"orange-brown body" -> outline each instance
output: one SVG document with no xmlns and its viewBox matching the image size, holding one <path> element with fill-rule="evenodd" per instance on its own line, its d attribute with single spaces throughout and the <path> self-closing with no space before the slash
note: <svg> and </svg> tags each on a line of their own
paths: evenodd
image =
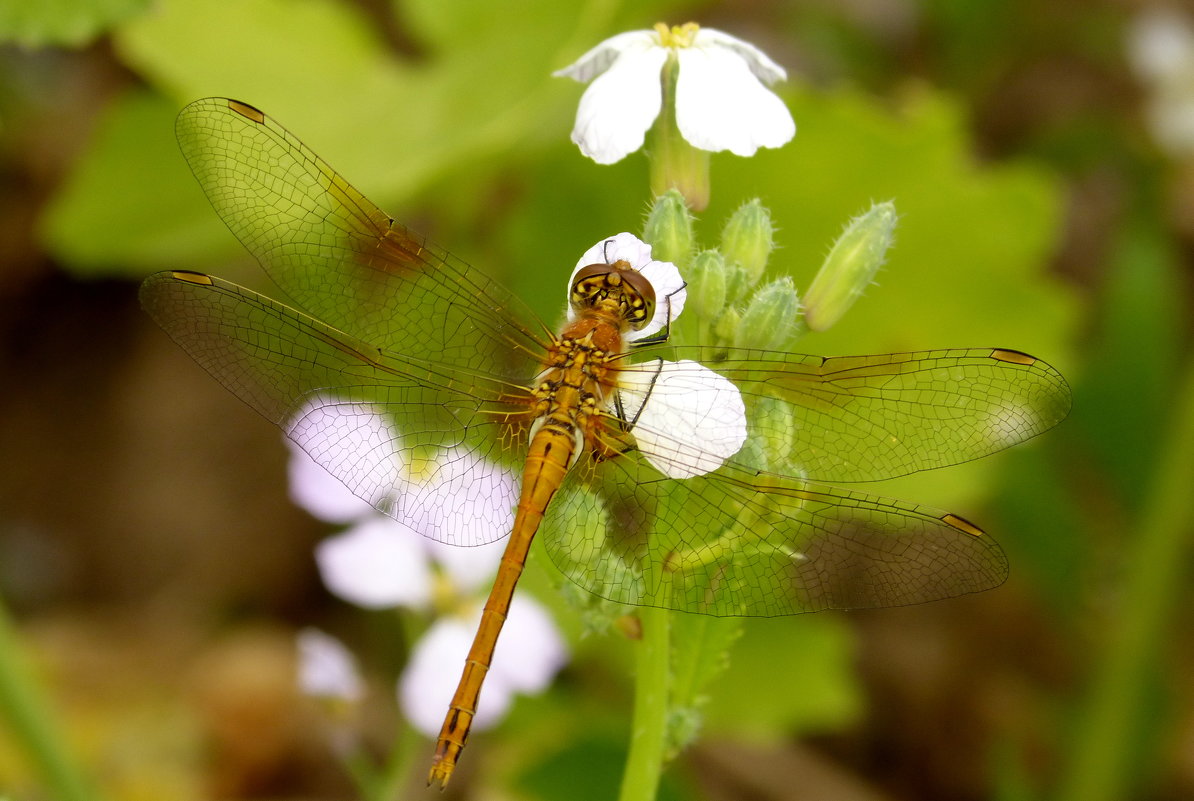
<svg viewBox="0 0 1194 801">
<path fill-rule="evenodd" d="M 625 332 L 632 325 L 625 310 L 627 293 L 635 291 L 615 280 L 615 291 L 587 301 L 593 305 L 582 307 L 580 317 L 568 325 L 550 347 L 544 370 L 538 380 L 529 447 L 513 527 L 460 680 L 438 739 L 428 783 L 447 784 L 465 742 L 477 707 L 480 691 L 532 541 L 540 525 L 547 507 L 569 470 L 587 447 L 597 446 L 602 412 L 606 407 L 606 398 L 616 385 L 614 360 L 623 353 Z M 617 265 L 602 265 L 613 271 Z"/>
</svg>

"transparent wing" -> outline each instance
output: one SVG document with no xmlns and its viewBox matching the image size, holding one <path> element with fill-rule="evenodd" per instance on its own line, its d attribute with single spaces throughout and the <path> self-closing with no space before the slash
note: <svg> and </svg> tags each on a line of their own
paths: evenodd
<svg viewBox="0 0 1194 801">
<path fill-rule="evenodd" d="M 147 280 L 142 302 L 159 323 L 218 379 L 283 429 L 359 495 L 390 515 L 445 543 L 478 544 L 506 535 L 517 492 L 515 471 L 524 452 L 532 398 L 526 385 L 539 371 L 550 333 L 506 290 L 397 225 L 274 121 L 249 105 L 216 97 L 184 108 L 176 124 L 180 146 L 205 192 L 224 221 L 302 312 L 218 279 L 191 273 L 165 273 Z M 587 588 L 615 600 L 717 614 L 785 614 L 822 609 L 914 603 L 988 588 L 1002 582 L 1007 567 L 999 548 L 972 525 L 952 515 L 805 482 L 810 477 L 828 481 L 867 481 L 968 461 L 1032 436 L 1062 419 L 1069 407 L 1068 387 L 1051 367 L 1012 350 L 969 350 L 837 359 L 741 351 L 717 353 L 711 367 L 738 386 L 746 403 L 747 446 L 715 471 L 682 481 L 665 478 L 652 466 L 652 455 L 707 470 L 706 448 L 661 429 L 651 431 L 650 447 L 634 450 L 634 420 L 607 419 L 598 458 L 583 459 L 547 512 L 547 548 L 561 570 Z M 706 349 L 670 348 L 683 359 L 711 356 Z"/>
<path fill-rule="evenodd" d="M 701 367 L 647 360 L 626 369 L 640 372 L 630 383 L 650 389 L 623 401 L 596 432 L 604 448 L 574 469 L 544 523 L 546 549 L 558 568 L 581 586 L 610 600 L 718 615 L 779 615 L 814 611 L 913 604 L 986 590 L 1005 581 L 1007 562 L 997 543 L 964 518 L 923 506 L 880 498 L 808 481 L 870 481 L 958 463 L 993 453 L 1054 426 L 1071 406 L 1068 385 L 1054 369 L 1026 354 L 996 348 L 826 359 L 792 354 L 733 351 Z M 746 420 L 746 443 L 727 460 L 721 443 L 733 438 L 732 413 L 694 396 L 706 368 L 730 379 L 743 395 Z M 703 348 L 673 348 L 669 356 L 690 359 L 709 355 Z M 688 464 L 696 476 L 679 480 L 661 474 L 683 475 Z"/>
<path fill-rule="evenodd" d="M 640 453 L 632 452 L 616 459 L 573 471 L 545 519 L 543 529 L 545 548 L 558 568 L 581 587 L 613 601 L 721 616 L 775 616 L 824 610 L 882 607 L 921 603 L 989 589 L 1006 580 L 1008 565 L 997 543 L 962 518 L 925 507 L 799 481 L 790 477 L 754 472 L 729 464 L 706 476 L 682 480 L 664 478 Z"/>
<path fill-rule="evenodd" d="M 507 536 L 517 496 L 516 471 L 524 454 L 531 396 L 525 387 L 485 372 L 482 347 L 473 355 L 460 350 L 453 362 L 436 362 L 382 349 L 324 324 L 303 313 L 227 281 L 197 273 L 167 272 L 153 275 L 142 284 L 140 299 L 147 312 L 203 367 L 235 394 L 278 426 L 356 494 L 390 516 L 437 540 L 465 545 L 481 544 Z"/>
<path fill-rule="evenodd" d="M 197 100 L 183 109 L 176 122 L 176 136 L 186 160 L 219 216 L 299 309 L 348 335 L 391 352 L 456 364 L 484 364 L 496 374 L 522 381 L 526 353 L 538 358 L 550 335 L 523 304 L 498 284 L 394 222 L 277 122 L 252 106 L 222 97 Z"/>
<path fill-rule="evenodd" d="M 1063 377 L 1046 362 L 1013 350 L 984 348 L 827 358 L 775 352 L 724 350 L 705 365 L 734 382 L 744 397 L 750 440 L 738 459 L 752 467 L 831 484 L 880 480 L 957 464 L 985 456 L 1040 434 L 1066 417 L 1072 403 L 1069 388 Z M 669 349 L 675 358 L 696 359 L 710 356 L 710 349 L 679 347 Z"/>
</svg>

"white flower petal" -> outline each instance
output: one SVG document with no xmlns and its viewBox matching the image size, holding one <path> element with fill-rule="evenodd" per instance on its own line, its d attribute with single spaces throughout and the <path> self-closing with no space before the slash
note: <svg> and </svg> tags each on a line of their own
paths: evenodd
<svg viewBox="0 0 1194 801">
<path fill-rule="evenodd" d="M 744 405 L 739 391 L 731 381 L 694 361 L 685 360 L 677 362 L 652 361 L 622 371 L 620 395 L 628 419 L 637 419 L 633 433 L 640 449 L 655 467 L 671 478 L 689 478 L 711 472 L 740 449 L 746 438 L 746 422 Z"/>
<path fill-rule="evenodd" d="M 678 50 L 679 68 L 676 90 L 676 122 L 682 136 L 694 146 L 709 151 L 728 150 L 740 156 L 752 156 L 759 147 L 779 147 L 791 139 L 795 132 L 795 124 L 786 106 L 755 77 L 747 63 L 734 52 L 718 47 L 697 48 L 691 47 Z"/>
<path fill-rule="evenodd" d="M 1152 134 L 1159 144 L 1171 154 L 1184 158 L 1194 151 L 1194 94 L 1159 91 L 1146 105 L 1146 115 Z"/>
<path fill-rule="evenodd" d="M 544 691 L 554 676 L 567 661 L 568 655 L 562 638 L 551 617 L 544 607 L 530 597 L 520 593 L 513 595 L 507 620 L 498 641 L 488 679 L 502 683 L 514 691 L 526 694 L 534 694 Z"/>
<path fill-rule="evenodd" d="M 440 543 L 433 540 L 424 540 L 424 544 L 434 561 L 443 567 L 450 578 L 453 586 L 462 594 L 471 593 L 487 588 L 496 572 L 507 542 L 499 541 L 473 547 L 459 547 Z"/>
<path fill-rule="evenodd" d="M 316 462 L 304 451 L 292 442 L 287 441 L 292 453 L 288 464 L 289 494 L 294 503 L 315 517 L 328 523 L 343 524 L 376 514 L 373 507 L 355 495 L 341 482 Z"/>
<path fill-rule="evenodd" d="M 1188 17 L 1175 9 L 1161 7 L 1147 9 L 1136 17 L 1129 29 L 1128 38 L 1128 57 L 1135 71 L 1144 78 L 1159 82 L 1171 81 L 1194 70 L 1194 34 Z"/>
<path fill-rule="evenodd" d="M 437 621 L 416 644 L 399 683 L 399 701 L 405 716 L 412 725 L 429 738 L 438 735 L 463 669 L 479 616 L 469 621 L 452 618 Z M 479 699 L 477 714 L 473 721 L 473 730 L 486 729 L 502 719 L 510 705 L 511 691 L 501 682 L 486 682 Z"/>
<path fill-rule="evenodd" d="M 623 232 L 602 240 L 587 250 L 578 261 L 569 278 L 569 290 L 577 273 L 583 268 L 592 264 L 611 264 L 620 260 L 628 262 L 633 269 L 640 271 L 651 262 L 651 246 L 629 232 Z"/>
<path fill-rule="evenodd" d="M 341 599 L 365 608 L 377 609 L 398 606 L 422 607 L 431 600 L 432 579 L 426 555 L 418 536 L 388 518 L 377 517 L 358 524 L 344 533 L 326 539 L 316 547 L 316 561 L 325 586 Z"/>
<path fill-rule="evenodd" d="M 622 33 L 605 40 L 591 49 L 569 66 L 551 73 L 555 77 L 568 77 L 585 84 L 603 73 L 615 62 L 623 50 L 630 49 L 640 50 L 657 43 L 657 35 L 652 31 L 641 30 Z"/>
<path fill-rule="evenodd" d="M 587 250 L 578 261 L 569 279 L 569 292 L 577 273 L 583 268 L 592 264 L 610 264 L 620 260 L 627 262 L 650 282 L 655 293 L 656 304 L 654 316 L 643 329 L 631 332 L 627 339 L 633 341 L 653 334 L 661 330 L 667 322 L 670 309 L 671 320 L 675 320 L 684 308 L 686 297 L 685 284 L 677 268 L 670 262 L 659 261 L 651 259 L 651 246 L 630 233 L 623 232 L 599 242 Z M 576 320 L 574 311 L 569 306 L 568 317 L 569 322 Z"/>
<path fill-rule="evenodd" d="M 514 475 L 497 465 L 482 460 L 462 449 L 451 449 L 440 455 L 430 467 L 429 473 L 407 482 L 403 490 L 394 496 L 392 511 L 395 518 L 408 521 L 415 531 L 435 541 L 464 546 L 475 546 L 497 541 L 510 533 L 518 498 L 518 489 Z"/>
<path fill-rule="evenodd" d="M 287 428 L 287 435 L 321 466 L 341 480 L 352 493 L 375 507 L 381 507 L 400 483 L 402 465 L 398 453 L 398 436 L 390 423 L 369 404 L 349 402 L 318 395 L 308 402 L 295 416 Z"/>
<path fill-rule="evenodd" d="M 745 61 L 754 75 L 768 85 L 786 79 L 786 71 L 753 44 L 716 29 L 702 27 L 697 31 L 692 44 L 697 48 L 720 47 L 730 50 Z"/>
<path fill-rule="evenodd" d="M 659 114 L 663 96 L 658 73 L 667 57 L 667 51 L 661 48 L 631 43 L 617 57 L 605 72 L 594 79 L 581 98 L 571 137 L 585 155 L 600 164 L 613 164 L 643 146 L 646 132 Z"/>
<path fill-rule="evenodd" d="M 317 629 L 304 627 L 298 634 L 296 640 L 298 655 L 298 684 L 301 691 L 308 695 L 320 698 L 333 698 L 353 702 L 358 701 L 363 695 L 363 686 L 354 657 L 339 640 Z"/>
<path fill-rule="evenodd" d="M 635 341 L 655 334 L 663 329 L 669 320 L 674 321 L 682 311 L 685 305 L 687 293 L 683 279 L 674 263 L 654 260 L 643 266 L 640 271 L 651 283 L 656 295 L 656 303 L 654 316 L 641 330 L 631 332 L 627 337 L 627 341 Z"/>
</svg>

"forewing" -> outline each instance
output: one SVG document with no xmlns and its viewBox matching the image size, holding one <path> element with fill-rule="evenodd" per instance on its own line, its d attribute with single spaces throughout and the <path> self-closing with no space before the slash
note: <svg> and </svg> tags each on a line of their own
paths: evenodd
<svg viewBox="0 0 1194 801">
<path fill-rule="evenodd" d="M 277 122 L 252 106 L 224 98 L 206 98 L 187 105 L 176 120 L 176 134 L 185 159 L 220 217 L 298 308 L 338 330 L 389 352 L 459 364 L 480 359 L 495 373 L 525 381 L 527 356 L 536 364 L 548 334 L 524 305 L 498 284 L 404 228 L 368 200 Z"/>
<path fill-rule="evenodd" d="M 516 498 L 513 471 L 524 455 L 531 396 L 526 388 L 485 372 L 475 356 L 462 357 L 453 365 L 384 350 L 320 322 L 303 313 L 227 281 L 195 273 L 167 272 L 153 275 L 141 285 L 142 306 L 203 368 L 302 446 L 320 464 L 376 508 L 436 539 L 457 544 L 480 544 L 507 535 Z"/>
<path fill-rule="evenodd" d="M 985 456 L 1035 436 L 1054 426 L 1068 414 L 1072 398 L 1067 383 L 1053 367 L 1038 359 L 1016 351 L 986 348 L 827 358 L 775 352 L 729 350 L 713 361 L 707 348 L 672 348 L 676 358 L 705 359 L 706 366 L 731 380 L 744 396 L 749 440 L 736 460 L 749 467 L 827 483 L 844 483 L 880 480 L 960 463 Z"/>
<path fill-rule="evenodd" d="M 1005 581 L 1008 564 L 999 546 L 978 528 L 959 517 L 928 508 L 767 474 L 756 474 L 729 464 L 706 476 L 682 480 L 664 478 L 640 454 L 632 452 L 606 462 L 578 466 L 544 519 L 544 544 L 555 565 L 581 587 L 613 601 L 715 615 L 775 616 L 831 609 L 883 607 L 921 603 L 989 589 Z"/>
</svg>

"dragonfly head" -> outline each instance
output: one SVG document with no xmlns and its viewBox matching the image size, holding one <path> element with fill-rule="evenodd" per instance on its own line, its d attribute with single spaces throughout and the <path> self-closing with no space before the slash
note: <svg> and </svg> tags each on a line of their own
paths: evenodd
<svg viewBox="0 0 1194 801">
<path fill-rule="evenodd" d="M 576 272 L 570 293 L 570 304 L 576 313 L 592 310 L 606 313 L 616 317 L 632 330 L 642 329 L 653 317 L 655 309 L 655 294 L 651 283 L 625 260 L 619 260 L 612 263 L 598 263 L 587 265 Z"/>
</svg>

